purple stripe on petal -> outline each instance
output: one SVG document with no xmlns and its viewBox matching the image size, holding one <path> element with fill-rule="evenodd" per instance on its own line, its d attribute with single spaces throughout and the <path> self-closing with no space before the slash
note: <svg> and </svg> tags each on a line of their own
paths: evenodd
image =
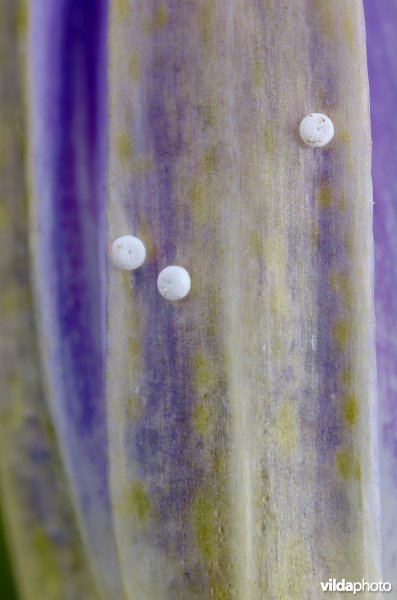
<svg viewBox="0 0 397 600">
<path fill-rule="evenodd" d="M 31 55 L 31 110 L 32 144 L 31 165 L 36 202 L 34 218 L 35 233 L 34 248 L 37 279 L 37 296 L 50 398 L 58 436 L 75 495 L 81 526 L 100 585 L 112 597 L 120 597 L 118 570 L 113 542 L 107 479 L 107 438 L 104 396 L 105 312 L 105 250 L 104 199 L 106 160 L 106 42 L 107 7 L 105 0 L 88 0 L 82 3 L 66 0 L 56 4 L 49 2 L 32 2 Z"/>
</svg>

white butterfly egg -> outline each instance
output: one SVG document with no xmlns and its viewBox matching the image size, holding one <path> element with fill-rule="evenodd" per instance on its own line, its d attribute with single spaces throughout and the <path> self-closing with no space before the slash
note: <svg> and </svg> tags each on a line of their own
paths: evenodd
<svg viewBox="0 0 397 600">
<path fill-rule="evenodd" d="M 146 257 L 146 248 L 141 240 L 131 235 L 125 235 L 116 239 L 111 246 L 111 256 L 114 263 L 119 269 L 130 271 L 137 269 L 142 265 Z"/>
<path fill-rule="evenodd" d="M 165 299 L 172 301 L 177 301 L 185 297 L 189 293 L 191 285 L 191 280 L 188 272 L 185 268 L 178 266 L 168 266 L 161 271 L 157 280 L 157 286 L 160 293 Z"/>
<path fill-rule="evenodd" d="M 300 125 L 300 135 L 305 144 L 311 147 L 323 147 L 331 141 L 334 135 L 334 127 L 330 118 L 324 114 L 318 113 L 312 113 L 303 118 Z"/>
</svg>

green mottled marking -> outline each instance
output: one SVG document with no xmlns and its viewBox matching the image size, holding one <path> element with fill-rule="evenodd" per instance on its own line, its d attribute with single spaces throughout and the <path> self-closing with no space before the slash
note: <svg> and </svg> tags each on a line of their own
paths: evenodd
<svg viewBox="0 0 397 600">
<path fill-rule="evenodd" d="M 217 376 L 216 369 L 214 368 L 212 360 L 207 356 L 201 352 L 197 352 L 194 357 L 193 362 L 192 368 L 195 386 L 199 391 L 206 390 L 212 387 L 216 384 Z"/>
<path fill-rule="evenodd" d="M 344 368 L 343 369 L 340 374 L 340 380 L 341 384 L 348 387 L 352 385 L 353 378 L 352 376 L 352 372 L 351 368 L 348 366 Z"/>
<path fill-rule="evenodd" d="M 206 483 L 197 493 L 192 502 L 191 509 L 192 526 L 198 551 L 206 569 L 209 579 L 211 598 L 217 598 L 221 600 L 230 600 L 233 596 L 232 589 L 233 569 L 230 563 L 230 544 L 229 540 L 230 534 L 229 528 L 230 522 L 228 514 L 227 471 L 227 464 L 224 452 L 215 452 L 212 458 L 210 471 L 206 477 Z"/>
<path fill-rule="evenodd" d="M 262 237 L 260 233 L 255 230 L 250 233 L 248 240 L 248 244 L 249 254 L 252 256 L 259 257 L 262 255 L 263 249 Z"/>
<path fill-rule="evenodd" d="M 123 163 L 127 163 L 131 160 L 133 152 L 133 148 L 131 139 L 129 135 L 125 133 L 120 133 L 116 139 L 116 151 L 118 159 Z"/>
<path fill-rule="evenodd" d="M 276 580 L 277 598 L 282 599 L 302 599 L 308 597 L 307 591 L 307 580 L 310 572 L 308 559 L 301 540 L 292 537 L 280 554 L 280 564 Z"/>
<path fill-rule="evenodd" d="M 198 493 L 194 501 L 193 507 L 194 523 L 194 527 L 197 545 L 200 553 L 208 564 L 215 566 L 219 552 L 217 528 L 218 530 L 218 518 L 211 494 L 207 489 L 205 492 Z"/>
<path fill-rule="evenodd" d="M 348 13 L 344 18 L 344 23 L 343 23 L 346 45 L 350 52 L 355 53 L 356 51 L 356 40 L 355 33 L 352 21 Z"/>
<path fill-rule="evenodd" d="M 145 31 L 150 34 L 154 32 L 159 31 L 166 27 L 168 23 L 168 19 L 169 19 L 167 6 L 162 2 L 154 11 L 151 19 L 144 22 Z"/>
<path fill-rule="evenodd" d="M 214 33 L 215 27 L 215 18 L 212 1 L 202 0 L 200 3 L 200 7 L 198 15 L 197 24 L 201 42 L 205 46 L 209 46 L 212 41 Z"/>
<path fill-rule="evenodd" d="M 341 142 L 345 145 L 349 144 L 350 142 L 350 132 L 347 130 L 341 130 L 339 134 L 339 138 Z"/>
<path fill-rule="evenodd" d="M 284 316 L 287 310 L 288 306 L 287 290 L 284 282 L 280 280 L 272 285 L 270 292 L 269 301 L 269 305 L 270 311 L 273 317 L 280 317 Z"/>
<path fill-rule="evenodd" d="M 131 420 L 137 420 L 141 414 L 142 409 L 142 405 L 141 400 L 138 394 L 132 393 L 126 400 L 124 404 L 128 418 Z"/>
<path fill-rule="evenodd" d="M 320 187 L 318 191 L 316 196 L 318 204 L 323 208 L 329 208 L 331 204 L 332 198 L 332 191 L 330 187 L 326 185 Z"/>
<path fill-rule="evenodd" d="M 260 46 L 257 44 L 254 49 L 254 52 L 251 61 L 251 75 L 253 87 L 255 89 L 260 89 L 263 87 L 264 77 L 264 67 L 262 58 L 261 54 L 262 52 Z"/>
<path fill-rule="evenodd" d="M 115 5 L 115 11 L 116 15 L 119 20 L 124 20 L 128 18 L 129 14 L 129 7 L 128 0 L 115 0 L 114 7 Z"/>
<path fill-rule="evenodd" d="M 332 36 L 334 29 L 334 23 L 333 14 L 330 7 L 327 3 L 318 3 L 318 0 L 312 0 L 314 14 L 319 13 L 319 22 L 320 30 L 322 34 L 325 38 L 329 38 Z"/>
<path fill-rule="evenodd" d="M 222 523 L 225 515 L 222 516 L 219 508 L 219 498 L 213 494 L 210 490 L 206 490 L 199 493 L 194 500 L 193 509 L 193 514 L 194 530 L 196 539 L 197 547 L 205 563 L 209 577 L 211 598 L 215 598 L 219 600 L 231 600 L 232 596 L 231 590 L 226 588 L 224 581 L 227 581 L 228 575 L 230 568 L 226 552 L 225 533 L 225 529 Z"/>
<path fill-rule="evenodd" d="M 142 347 L 141 342 L 139 338 L 134 336 L 131 336 L 129 340 L 129 351 L 132 357 L 140 356 L 142 351 Z"/>
<path fill-rule="evenodd" d="M 191 203 L 191 211 L 192 215 L 199 225 L 204 225 L 209 221 L 210 215 L 210 208 L 208 184 L 205 180 L 197 179 L 193 180 L 188 190 L 188 196 Z"/>
<path fill-rule="evenodd" d="M 332 335 L 333 341 L 338 351 L 343 352 L 346 348 L 347 342 L 349 341 L 351 333 L 351 328 L 350 323 L 347 319 L 341 318 L 335 321 L 333 325 L 332 331 Z"/>
<path fill-rule="evenodd" d="M 275 334 L 273 334 L 270 341 L 270 349 L 272 358 L 275 359 L 279 358 L 281 356 L 282 348 L 282 344 L 281 340 L 279 336 Z"/>
<path fill-rule="evenodd" d="M 201 434 L 204 434 L 208 428 L 210 421 L 210 413 L 208 404 L 204 402 L 201 402 L 194 407 L 192 415 L 192 425 L 194 430 Z"/>
<path fill-rule="evenodd" d="M 264 143 L 263 145 L 265 154 L 270 155 L 274 153 L 276 145 L 275 138 L 273 131 L 270 129 L 266 129 L 264 132 Z"/>
<path fill-rule="evenodd" d="M 212 145 L 205 151 L 203 163 L 204 165 L 204 170 L 207 176 L 210 176 L 217 169 L 219 160 L 218 158 L 218 154 L 216 145 Z"/>
<path fill-rule="evenodd" d="M 350 257 L 353 253 L 354 246 L 353 239 L 351 233 L 346 233 L 344 237 L 344 246 L 347 253 Z"/>
<path fill-rule="evenodd" d="M 291 453 L 294 449 L 296 445 L 296 427 L 294 414 L 290 402 L 285 402 L 279 407 L 274 424 L 275 430 L 276 440 L 281 450 L 285 453 Z"/>
<path fill-rule="evenodd" d="M 357 419 L 358 409 L 358 404 L 354 395 L 348 395 L 343 398 L 342 405 L 342 412 L 344 419 L 348 425 L 353 426 Z"/>
<path fill-rule="evenodd" d="M 140 73 L 139 72 L 139 63 L 138 58 L 136 54 L 132 54 L 130 58 L 128 66 L 131 79 L 134 83 L 138 82 Z"/>
<path fill-rule="evenodd" d="M 214 100 L 209 100 L 206 105 L 205 105 L 203 110 L 204 120 L 205 124 L 210 127 L 214 127 L 215 126 L 217 121 L 216 114 L 216 104 Z"/>
<path fill-rule="evenodd" d="M 359 463 L 357 459 L 354 455 L 352 450 L 348 449 L 344 449 L 337 452 L 335 457 L 335 461 L 337 472 L 343 479 L 348 479 L 352 478 L 357 480 L 361 480 L 361 469 Z"/>
<path fill-rule="evenodd" d="M 210 338 L 216 336 L 218 325 L 218 320 L 221 301 L 220 295 L 218 290 L 213 286 L 208 289 L 208 300 L 207 304 L 208 308 L 207 317 L 207 333 Z"/>
<path fill-rule="evenodd" d="M 145 522 L 149 514 L 150 508 L 150 504 L 149 499 L 142 482 L 136 481 L 130 487 L 124 494 L 124 504 L 126 511 L 140 523 Z"/>
</svg>

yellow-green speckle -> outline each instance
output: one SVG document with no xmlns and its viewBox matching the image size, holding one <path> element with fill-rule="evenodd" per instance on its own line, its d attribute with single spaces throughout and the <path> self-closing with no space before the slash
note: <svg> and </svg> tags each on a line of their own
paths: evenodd
<svg viewBox="0 0 397 600">
<path fill-rule="evenodd" d="M 328 185 L 324 185 L 319 188 L 319 189 L 316 196 L 318 204 L 323 208 L 329 208 L 331 204 L 332 198 L 332 193 L 331 189 Z"/>
<path fill-rule="evenodd" d="M 321 34 L 326 38 L 328 38 L 332 36 L 334 29 L 334 21 L 333 14 L 330 7 L 326 2 L 318 3 L 318 0 L 312 0 L 313 8 L 313 14 L 319 13 L 320 27 Z"/>
<path fill-rule="evenodd" d="M 192 182 L 188 190 L 188 195 L 191 205 L 191 213 L 198 225 L 205 225 L 209 221 L 211 213 L 210 208 L 210 202 L 208 184 L 207 182 L 201 179 L 194 179 Z"/>
<path fill-rule="evenodd" d="M 124 494 L 124 506 L 127 512 L 132 516 L 140 523 L 144 523 L 147 519 L 150 509 L 150 502 L 143 483 L 136 480 Z"/>
<path fill-rule="evenodd" d="M 304 546 L 298 538 L 294 538 L 287 542 L 285 549 L 280 554 L 280 563 L 276 579 L 276 588 L 277 592 L 276 597 L 280 599 L 302 599 L 308 597 L 307 581 L 310 572 L 309 563 Z"/>
<path fill-rule="evenodd" d="M 140 73 L 139 72 L 139 63 L 138 58 L 136 54 L 132 54 L 130 58 L 128 66 L 131 79 L 134 83 L 138 82 Z"/>
<path fill-rule="evenodd" d="M 205 105 L 203 108 L 203 112 L 204 120 L 205 124 L 210 127 L 214 127 L 215 126 L 217 121 L 216 114 L 216 104 L 214 100 L 209 100 Z"/>
<path fill-rule="evenodd" d="M 145 21 L 145 29 L 147 33 L 152 33 L 156 31 L 159 31 L 166 27 L 168 23 L 168 18 L 169 18 L 167 6 L 162 2 L 154 11 L 151 19 Z"/>
<path fill-rule="evenodd" d="M 117 18 L 122 21 L 128 18 L 129 12 L 129 5 L 128 0 L 115 0 L 115 13 Z"/>
<path fill-rule="evenodd" d="M 276 145 L 275 141 L 275 137 L 272 129 L 266 129 L 264 132 L 264 139 L 263 137 L 264 142 L 263 147 L 264 147 L 264 151 L 266 155 L 270 155 L 274 153 Z"/>
<path fill-rule="evenodd" d="M 338 451 L 335 457 L 335 461 L 337 472 L 343 479 L 353 479 L 360 480 L 361 476 L 361 470 L 360 465 L 356 457 L 351 449 L 344 449 L 339 451 Z"/>
<path fill-rule="evenodd" d="M 351 233 L 346 233 L 344 237 L 344 246 L 348 256 L 352 256 L 354 248 L 354 241 L 353 237 Z"/>
<path fill-rule="evenodd" d="M 204 161 L 203 159 L 204 170 L 207 176 L 211 176 L 216 169 L 217 169 L 218 165 L 218 153 L 216 145 L 213 145 L 207 149 L 204 154 Z"/>
<path fill-rule="evenodd" d="M 273 284 L 270 291 L 269 302 L 269 306 L 271 313 L 274 317 L 280 317 L 284 316 L 287 310 L 288 305 L 287 290 L 284 282 L 281 281 Z"/>
<path fill-rule="evenodd" d="M 251 64 L 251 72 L 252 82 L 254 89 L 258 89 L 262 88 L 264 79 L 264 69 L 263 62 L 260 55 L 259 49 L 258 48 L 252 59 Z"/>
<path fill-rule="evenodd" d="M 344 32 L 345 36 L 346 44 L 349 50 L 350 50 L 353 54 L 356 48 L 355 41 L 356 43 L 355 33 L 352 20 L 348 14 L 346 14 L 344 18 Z"/>
<path fill-rule="evenodd" d="M 193 512 L 194 528 L 197 546 L 200 553 L 207 564 L 212 567 L 216 565 L 220 551 L 219 544 L 219 536 L 218 532 L 219 526 L 219 516 L 213 496 L 210 491 L 206 490 L 205 492 L 199 492 L 194 499 L 193 508 Z"/>
<path fill-rule="evenodd" d="M 276 359 L 280 358 L 282 350 L 282 344 L 280 336 L 273 334 L 270 341 L 270 349 L 272 358 L 276 360 Z"/>
<path fill-rule="evenodd" d="M 231 588 L 224 583 L 228 581 L 231 582 L 233 570 L 230 563 L 229 542 L 230 532 L 229 528 L 230 520 L 228 514 L 227 471 L 226 459 L 223 453 L 215 453 L 210 461 L 212 467 L 207 475 L 207 483 L 198 491 L 193 499 L 191 507 L 191 521 L 197 549 L 208 575 L 211 593 L 210 597 L 220 600 L 231 600 L 232 594 Z"/>
<path fill-rule="evenodd" d="M 203 45 L 208 46 L 212 40 L 215 30 L 215 18 L 213 5 L 212 1 L 206 0 L 202 0 L 200 3 L 200 7 L 197 22 L 200 38 Z"/>
<path fill-rule="evenodd" d="M 284 271 L 287 263 L 287 254 L 288 244 L 284 237 L 276 233 L 274 233 L 267 236 L 263 241 L 263 256 L 267 268 L 274 270 L 277 274 L 279 278 Z"/>
<path fill-rule="evenodd" d="M 142 346 L 139 337 L 131 336 L 129 340 L 129 351 L 132 357 L 140 356 L 142 351 Z"/>
<path fill-rule="evenodd" d="M 210 420 L 210 413 L 208 404 L 204 402 L 201 402 L 194 407 L 192 414 L 192 426 L 195 431 L 202 435 L 207 431 Z"/>
<path fill-rule="evenodd" d="M 340 141 L 345 145 L 349 144 L 350 140 L 350 132 L 347 130 L 345 129 L 340 131 L 339 136 Z"/>
<path fill-rule="evenodd" d="M 250 255 L 256 257 L 260 257 L 262 253 L 263 246 L 262 237 L 258 231 L 254 230 L 249 236 L 248 243 L 248 247 Z"/>
<path fill-rule="evenodd" d="M 351 325 L 348 320 L 343 318 L 339 318 L 334 322 L 332 330 L 332 335 L 333 341 L 336 347 L 340 352 L 344 352 L 346 348 L 347 342 L 349 341 L 351 334 Z"/>
<path fill-rule="evenodd" d="M 291 404 L 288 402 L 284 402 L 278 409 L 274 425 L 276 441 L 281 450 L 285 453 L 289 453 L 293 451 L 296 445 L 296 426 L 294 413 Z"/>
<path fill-rule="evenodd" d="M 221 305 L 221 300 L 219 292 L 215 286 L 210 286 L 208 290 L 207 299 L 208 297 L 207 305 L 208 309 L 207 314 L 207 333 L 209 337 L 214 337 L 217 332 L 219 313 Z"/>
<path fill-rule="evenodd" d="M 340 374 L 340 380 L 341 384 L 348 387 L 351 386 L 353 380 L 353 376 L 352 369 L 348 366 L 344 368 L 343 368 Z"/>
<path fill-rule="evenodd" d="M 353 426 L 357 419 L 358 409 L 358 404 L 356 399 L 354 395 L 347 395 L 343 398 L 342 405 L 342 412 L 344 419 L 348 425 Z"/>
<path fill-rule="evenodd" d="M 217 379 L 217 375 L 216 370 L 210 357 L 201 352 L 197 352 L 193 360 L 192 369 L 195 386 L 198 391 L 204 391 L 212 387 L 216 384 Z"/>
<path fill-rule="evenodd" d="M 133 152 L 133 148 L 131 139 L 129 135 L 125 133 L 121 133 L 117 136 L 116 143 L 116 150 L 118 159 L 123 163 L 129 162 L 131 160 Z"/>
<path fill-rule="evenodd" d="M 129 419 L 134 421 L 138 419 L 141 414 L 142 409 L 142 405 L 140 397 L 138 394 L 132 393 L 126 400 L 125 405 L 126 409 L 126 413 Z"/>
</svg>

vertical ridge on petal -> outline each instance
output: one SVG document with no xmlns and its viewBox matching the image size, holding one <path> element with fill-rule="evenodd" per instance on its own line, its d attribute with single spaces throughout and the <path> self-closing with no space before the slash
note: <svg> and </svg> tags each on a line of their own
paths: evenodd
<svg viewBox="0 0 397 600">
<path fill-rule="evenodd" d="M 97 598 L 78 530 L 57 442 L 46 402 L 39 355 L 32 295 L 28 240 L 29 228 L 27 206 L 30 200 L 25 169 L 26 153 L 25 85 L 26 53 L 26 38 L 28 26 L 27 4 L 20 1 L 3 4 L 0 10 L 0 67 L 2 80 L 0 90 L 0 276 L 1 280 L 0 301 L 2 314 L 0 338 L 1 401 L 0 470 L 2 505 L 19 592 L 22 599 L 33 600 L 84 599 L 93 600 Z"/>
<path fill-rule="evenodd" d="M 158 6 L 156 1 L 128 0 L 110 15 L 110 93 L 108 227 L 112 238 L 124 226 L 142 236 L 150 249 L 146 266 L 128 278 L 109 268 L 107 396 L 109 416 L 110 475 L 117 541 L 127 595 L 151 598 L 318 598 L 321 581 L 333 577 L 378 579 L 380 573 L 379 504 L 377 493 L 372 238 L 372 194 L 370 174 L 370 139 L 364 29 L 361 2 L 315 0 L 251 2 L 247 0 L 162 3 L 162 27 L 152 26 Z M 173 307 L 164 302 L 155 291 L 156 274 L 169 263 L 187 268 L 193 283 L 188 297 Z M 299 122 L 312 110 L 327 113 L 335 125 L 335 138 L 325 149 L 309 149 L 299 139 Z M 355 397 L 355 417 L 346 419 L 346 398 Z M 129 150 L 128 160 L 117 151 L 121 133 Z M 135 57 L 132 77 L 129 57 Z"/>
<path fill-rule="evenodd" d="M 104 213 L 104 192 L 106 177 L 106 155 L 107 125 L 106 120 L 107 2 L 91 0 L 81 3 L 65 0 L 56 3 L 38 0 L 31 3 L 31 23 L 29 35 L 29 103 L 30 147 L 29 161 L 32 189 L 31 222 L 35 285 L 43 363 L 47 380 L 49 401 L 77 512 L 79 523 L 100 593 L 106 597 L 121 597 L 117 559 L 114 544 L 107 475 L 107 426 L 104 396 L 105 314 L 105 261 L 106 247 Z"/>
</svg>

